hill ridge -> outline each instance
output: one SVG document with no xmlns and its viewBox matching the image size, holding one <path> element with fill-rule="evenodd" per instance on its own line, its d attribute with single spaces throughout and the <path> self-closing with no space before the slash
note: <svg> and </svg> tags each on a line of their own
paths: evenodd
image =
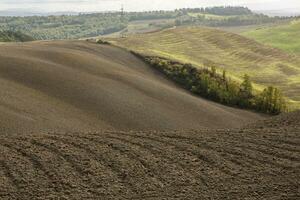
<svg viewBox="0 0 300 200">
<path fill-rule="evenodd" d="M 194 96 L 175 85 L 129 52 L 116 47 L 95 44 L 83 41 L 49 41 L 45 42 L 35 42 L 23 44 L 2 44 L 0 50 L 0 82 L 1 86 L 0 95 L 0 126 L 3 132 L 23 132 L 57 130 L 73 131 L 96 130 L 146 130 L 153 129 L 162 130 L 198 128 L 207 127 L 236 127 L 263 117 L 258 114 L 247 111 L 226 107 Z"/>
</svg>

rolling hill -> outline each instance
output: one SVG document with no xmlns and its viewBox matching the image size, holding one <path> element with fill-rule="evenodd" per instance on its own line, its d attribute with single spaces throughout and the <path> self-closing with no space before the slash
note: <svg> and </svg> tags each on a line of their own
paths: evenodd
<svg viewBox="0 0 300 200">
<path fill-rule="evenodd" d="M 246 123 L 262 118 L 259 114 L 223 106 L 194 96 L 167 80 L 156 71 L 128 52 L 116 47 L 95 44 L 83 41 L 47 41 L 42 42 L 18 43 L 1 44 L 0 53 L 0 133 L 26 133 L 34 131 L 74 131 L 107 130 L 139 130 L 194 129 L 206 127 L 216 128 L 225 127 L 238 127 Z"/>
<path fill-rule="evenodd" d="M 260 89 L 268 85 L 272 85 L 281 89 L 294 105 L 300 105 L 300 57 L 295 55 L 289 54 L 283 51 L 263 45 L 251 39 L 232 33 L 226 32 L 221 30 L 206 28 L 187 27 L 183 28 L 175 28 L 153 33 L 141 34 L 130 36 L 126 38 L 113 38 L 109 39 L 113 44 L 145 54 L 150 55 L 157 55 L 186 63 L 190 63 L 199 67 L 204 67 L 216 66 L 220 72 L 224 69 L 234 78 L 238 80 L 246 73 L 252 77 L 257 89 Z"/>
<path fill-rule="evenodd" d="M 261 28 L 244 32 L 243 35 L 256 40 L 262 43 L 278 48 L 291 53 L 295 53 L 299 54 L 300 52 L 300 20 L 296 20 L 292 21 L 287 24 L 282 24 L 275 26 Z"/>
</svg>

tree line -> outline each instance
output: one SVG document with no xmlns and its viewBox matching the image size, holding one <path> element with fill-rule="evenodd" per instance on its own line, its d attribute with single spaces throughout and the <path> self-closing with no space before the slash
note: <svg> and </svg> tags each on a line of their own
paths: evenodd
<svg viewBox="0 0 300 200">
<path fill-rule="evenodd" d="M 187 8 L 179 9 L 178 11 L 184 12 L 187 13 L 204 13 L 209 14 L 226 16 L 231 15 L 248 15 L 252 14 L 252 12 L 249 8 L 245 7 L 237 6 L 217 6 L 215 7 L 197 8 Z"/>
<path fill-rule="evenodd" d="M 231 80 L 224 69 L 221 74 L 217 73 L 217 69 L 213 66 L 209 68 L 197 68 L 189 64 L 184 64 L 174 61 L 159 57 L 142 55 L 135 52 L 131 52 L 149 64 L 186 89 L 198 95 L 217 102 L 227 105 L 242 108 L 256 110 L 260 112 L 271 114 L 278 114 L 287 111 L 287 104 L 282 94 L 279 89 L 272 86 L 268 87 L 261 92 L 255 92 L 249 76 L 245 74 L 241 83 Z"/>
<path fill-rule="evenodd" d="M 11 31 L 1 31 L 0 29 L 0 42 L 22 42 L 33 41 L 34 39 L 32 37 L 22 33 L 18 31 L 17 32 Z"/>
<path fill-rule="evenodd" d="M 119 12 L 100 13 L 72 15 L 48 16 L 13 17 L 0 17 L 0 29 L 16 32 L 20 31 L 25 34 L 29 35 L 38 40 L 59 39 L 75 39 L 87 37 L 91 37 L 113 33 L 126 29 L 131 21 L 142 20 L 171 19 L 172 20 L 161 20 L 160 24 L 161 28 L 168 28 L 173 26 L 190 25 L 210 26 L 214 27 L 227 26 L 236 26 L 258 24 L 269 23 L 284 20 L 293 19 L 295 18 L 271 17 L 265 15 L 252 13 L 248 8 L 240 7 L 211 7 L 209 8 L 194 8 L 180 9 L 172 11 L 160 11 L 138 12 L 127 12 L 123 13 Z M 213 18 L 211 15 L 218 16 Z"/>
<path fill-rule="evenodd" d="M 270 17 L 266 15 L 260 14 L 243 15 L 229 16 L 221 18 L 213 18 L 204 14 L 205 15 L 191 16 L 182 16 L 177 18 L 175 22 L 176 26 L 185 25 L 196 25 L 205 26 L 216 27 L 237 26 L 258 25 L 258 24 L 273 23 L 285 20 L 291 20 L 296 18 L 294 17 Z"/>
</svg>

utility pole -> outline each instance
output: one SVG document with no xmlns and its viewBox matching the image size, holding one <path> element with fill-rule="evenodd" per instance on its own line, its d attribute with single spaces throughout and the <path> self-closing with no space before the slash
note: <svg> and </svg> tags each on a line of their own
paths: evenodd
<svg viewBox="0 0 300 200">
<path fill-rule="evenodd" d="M 125 15 L 124 6 L 122 3 L 121 8 L 121 14 L 120 12 L 121 22 L 124 23 L 125 21 Z M 122 38 L 126 37 L 124 30 L 122 31 L 121 32 L 121 36 Z"/>
<path fill-rule="evenodd" d="M 124 9 L 124 5 L 122 3 L 121 8 L 121 21 L 124 22 L 124 18 L 125 14 Z"/>
</svg>

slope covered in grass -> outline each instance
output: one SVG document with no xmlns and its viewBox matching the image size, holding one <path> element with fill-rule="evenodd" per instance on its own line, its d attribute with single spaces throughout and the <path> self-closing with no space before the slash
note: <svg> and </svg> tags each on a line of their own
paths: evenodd
<svg viewBox="0 0 300 200">
<path fill-rule="evenodd" d="M 253 30 L 243 33 L 243 35 L 256 40 L 265 44 L 287 51 L 287 52 L 296 53 L 300 54 L 300 20 L 297 20 L 290 22 L 287 24 L 270 27 L 267 27 Z"/>
<path fill-rule="evenodd" d="M 256 84 L 256 88 L 261 89 L 268 85 L 272 85 L 281 89 L 284 93 L 288 97 L 297 104 L 300 100 L 300 59 L 298 56 L 289 54 L 280 50 L 266 46 L 252 40 L 239 35 L 219 30 L 207 28 L 198 28 L 191 27 L 185 28 L 169 29 L 164 31 L 152 33 L 136 35 L 125 38 L 110 39 L 112 43 L 127 48 L 132 49 L 138 52 L 149 55 L 157 55 L 187 63 L 200 67 L 207 66 L 205 67 L 215 66 L 219 69 L 225 69 L 233 78 L 238 80 L 246 73 L 250 75 Z"/>
</svg>

